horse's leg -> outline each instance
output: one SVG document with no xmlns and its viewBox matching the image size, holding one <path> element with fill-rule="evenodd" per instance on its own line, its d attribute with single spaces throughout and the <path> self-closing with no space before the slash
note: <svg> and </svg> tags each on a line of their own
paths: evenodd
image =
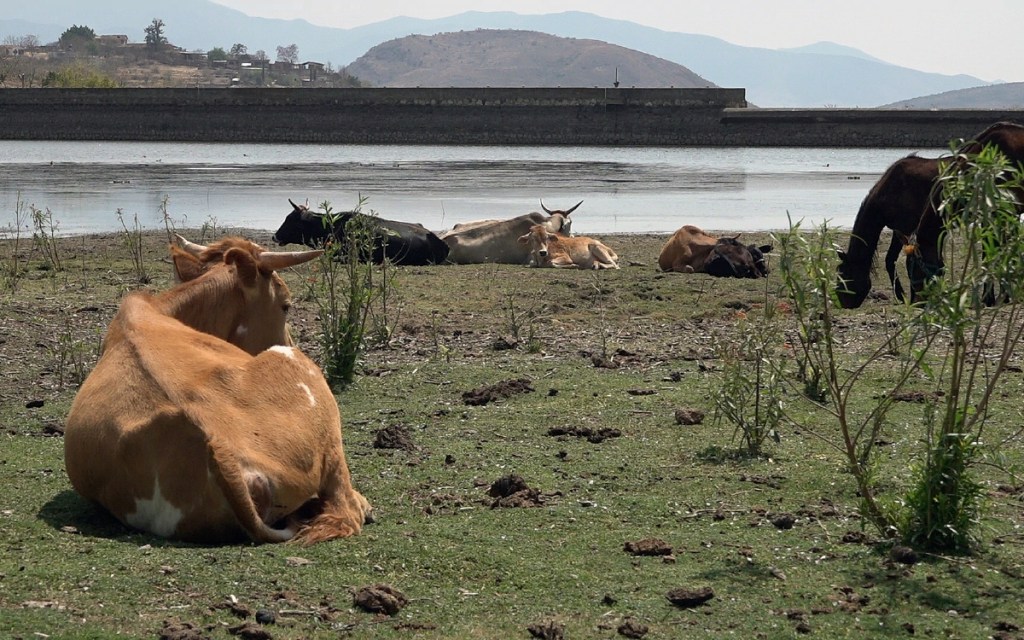
<svg viewBox="0 0 1024 640">
<path fill-rule="evenodd" d="M 888 274 L 892 288 L 898 301 L 904 302 L 904 290 L 896 269 L 897 262 L 899 255 L 902 251 L 904 243 L 896 232 L 894 233 L 888 250 L 885 257 L 885 267 Z"/>
</svg>

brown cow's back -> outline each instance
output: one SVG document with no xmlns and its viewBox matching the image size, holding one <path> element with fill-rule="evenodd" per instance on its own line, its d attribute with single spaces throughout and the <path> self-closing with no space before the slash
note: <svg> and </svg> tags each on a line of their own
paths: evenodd
<svg viewBox="0 0 1024 640">
<path fill-rule="evenodd" d="M 162 295 L 132 294 L 125 298 L 107 333 L 103 355 L 75 398 L 65 426 L 65 457 L 69 477 L 77 492 L 102 505 L 125 524 L 163 536 L 206 542 L 248 537 L 261 543 L 293 538 L 309 542 L 359 533 L 370 504 L 352 488 L 342 444 L 340 418 L 336 402 L 317 366 L 293 346 L 273 346 L 254 356 L 226 341 L 255 330 L 213 318 L 208 320 L 223 336 L 197 330 L 172 314 L 189 318 L 198 295 L 230 303 L 223 288 L 243 272 L 265 280 L 277 274 L 256 275 L 251 267 L 242 267 L 243 255 L 226 253 L 225 262 Z M 311 499 L 320 511 L 301 520 L 298 515 Z M 265 283 L 256 282 L 247 298 L 269 290 Z M 218 315 L 231 315 L 231 308 L 223 308 Z"/>
<path fill-rule="evenodd" d="M 692 272 L 699 271 L 710 254 L 717 240 L 696 226 L 690 225 L 684 225 L 673 234 L 663 247 L 659 256 L 659 266 L 662 271 Z"/>
</svg>

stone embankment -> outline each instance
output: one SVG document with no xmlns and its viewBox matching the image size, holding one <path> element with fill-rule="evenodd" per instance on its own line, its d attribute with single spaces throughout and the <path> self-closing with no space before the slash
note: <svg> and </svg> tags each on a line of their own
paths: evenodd
<svg viewBox="0 0 1024 640">
<path fill-rule="evenodd" d="M 858 109 L 763 109 L 747 107 L 744 89 L 528 88 L 260 89 L 0 89 L 0 140 L 110 140 L 468 145 L 787 146 L 851 147 L 945 147 L 950 139 L 969 137 L 999 119 L 1024 122 L 1024 111 L 962 110 L 930 111 Z"/>
</svg>

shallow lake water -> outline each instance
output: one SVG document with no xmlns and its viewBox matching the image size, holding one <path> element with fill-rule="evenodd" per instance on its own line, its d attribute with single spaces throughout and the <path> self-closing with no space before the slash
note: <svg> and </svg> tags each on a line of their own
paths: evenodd
<svg viewBox="0 0 1024 640">
<path fill-rule="evenodd" d="M 178 227 L 215 223 L 220 227 L 275 229 L 291 209 L 288 199 L 316 208 L 328 201 L 335 211 L 353 209 L 363 197 L 363 208 L 389 219 L 416 222 L 436 231 L 473 219 L 509 217 L 546 207 L 563 209 L 584 201 L 573 215 L 575 233 L 670 232 L 687 223 L 713 230 L 763 230 L 787 228 L 789 218 L 810 227 L 828 219 L 833 226 L 849 228 L 866 193 L 890 163 L 912 152 L 935 157 L 941 149 L 570 147 L 293 145 L 274 144 L 0 141 L 0 233 L 10 232 L 18 205 L 50 211 L 61 235 L 119 230 L 118 210 L 130 225 L 135 217 L 144 228 L 161 228 L 163 206 Z"/>
</svg>

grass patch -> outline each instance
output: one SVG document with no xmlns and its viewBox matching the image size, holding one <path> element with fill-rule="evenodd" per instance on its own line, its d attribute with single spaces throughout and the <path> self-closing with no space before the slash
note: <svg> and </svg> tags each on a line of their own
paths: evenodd
<svg viewBox="0 0 1024 640">
<path fill-rule="evenodd" d="M 0 357 L 20 365 L 0 377 L 0 637 L 65 637 L 156 636 L 169 622 L 189 623 L 211 638 L 230 638 L 230 630 L 265 609 L 277 621 L 262 626 L 276 638 L 380 637 L 529 638 L 528 626 L 548 622 L 562 626 L 566 637 L 618 637 L 618 626 L 629 618 L 648 627 L 647 638 L 790 637 L 804 630 L 817 637 L 987 637 L 1022 621 L 1018 610 L 1024 594 L 1023 486 L 991 465 L 977 470 L 989 500 L 980 531 L 984 551 L 965 557 L 924 556 L 913 566 L 889 560 L 889 550 L 859 518 L 857 494 L 841 455 L 787 422 L 758 458 L 729 456 L 739 445 L 729 424 L 678 424 L 674 412 L 685 407 L 712 413 L 724 368 L 714 353 L 714 338 L 739 331 L 739 312 L 765 306 L 764 283 L 654 272 L 663 236 L 602 237 L 631 265 L 595 278 L 593 274 L 502 266 L 399 267 L 405 308 L 388 345 L 363 352 L 354 383 L 338 394 L 353 482 L 375 505 L 377 521 L 355 538 L 303 548 L 290 545 L 199 546 L 174 543 L 129 531 L 74 495 L 65 476 L 59 428 L 76 389 L 59 385 L 52 353 L 37 345 L 41 336 L 65 332 L 89 345 L 109 320 L 123 291 L 137 286 L 138 267 L 115 234 L 63 240 L 60 249 L 66 269 L 82 270 L 56 285 L 30 268 L 14 293 L 4 293 Z M 883 494 L 903 495 L 909 483 L 908 465 L 919 452 L 921 404 L 910 393 L 887 414 L 874 473 Z M 989 440 L 1002 443 L 1003 467 L 1020 468 L 1019 411 L 1024 378 L 1018 369 L 1007 374 L 993 401 Z M 836 347 L 851 361 L 889 329 L 882 311 L 890 302 L 870 299 L 862 309 L 839 314 Z M 297 298 L 292 326 L 301 348 L 319 358 L 315 310 L 300 294 L 308 273 L 300 267 L 284 274 Z M 393 617 L 370 614 L 352 606 L 353 589 L 382 582 L 401 590 L 411 602 Z M 515 473 L 540 495 L 539 507 L 495 508 L 489 486 Z M 170 285 L 163 232 L 142 234 L 142 255 L 154 289 Z M 465 391 L 525 378 L 533 390 L 480 405 L 464 404 Z M 673 606 L 665 593 L 680 588 L 712 588 L 715 596 L 697 609 Z M 625 542 L 657 537 L 671 547 L 671 557 L 630 555 Z M 375 448 L 378 430 L 401 426 L 412 445 L 399 449 Z M 880 366 L 864 376 L 868 389 L 885 389 L 895 368 Z M 828 416 L 801 402 L 803 416 L 826 428 Z M 577 434 L 587 431 L 619 434 L 594 442 Z M 521 331 L 519 348 L 506 348 L 515 323 Z M 249 236 L 271 247 L 266 231 Z"/>
</svg>

